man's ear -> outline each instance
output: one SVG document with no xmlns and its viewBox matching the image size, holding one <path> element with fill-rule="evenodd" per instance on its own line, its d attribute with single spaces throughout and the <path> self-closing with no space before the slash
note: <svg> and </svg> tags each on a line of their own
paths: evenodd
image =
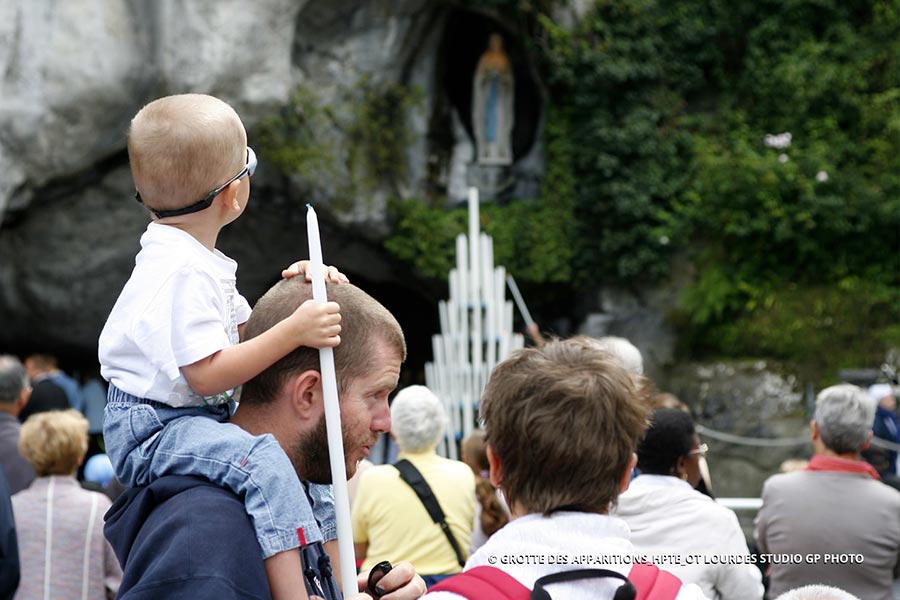
<svg viewBox="0 0 900 600">
<path fill-rule="evenodd" d="M 820 438 L 820 435 L 817 423 L 815 419 L 810 421 L 811 435 L 811 439 L 814 441 Z"/>
<path fill-rule="evenodd" d="M 637 463 L 638 458 L 635 452 L 633 452 L 627 468 L 624 474 L 620 483 L 620 493 L 624 493 L 627 489 L 630 483 L 632 473 Z"/>
<path fill-rule="evenodd" d="M 293 377 L 289 383 L 290 395 L 290 403 L 293 410 L 302 417 L 309 418 L 317 417 L 324 409 L 321 374 L 315 370 L 307 370 Z"/>
<path fill-rule="evenodd" d="M 491 484 L 496 488 L 500 487 L 502 483 L 502 465 L 500 460 L 494 452 L 492 446 L 488 443 L 486 446 L 486 452 L 489 465 L 489 475 Z"/>
</svg>

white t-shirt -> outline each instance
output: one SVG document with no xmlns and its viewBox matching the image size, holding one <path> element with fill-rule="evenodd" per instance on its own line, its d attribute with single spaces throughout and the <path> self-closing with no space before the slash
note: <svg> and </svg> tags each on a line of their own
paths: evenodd
<svg viewBox="0 0 900 600">
<path fill-rule="evenodd" d="M 110 314 L 99 340 L 99 358 L 103 377 L 122 391 L 137 397 L 161 402 L 174 407 L 219 404 L 233 400 L 235 389 L 210 397 L 201 397 L 191 390 L 179 369 L 239 342 L 238 326 L 249 318 L 250 306 L 236 289 L 237 263 L 217 250 L 211 252 L 191 235 L 177 228 L 152 222 L 141 238 L 141 249 L 136 258 L 135 267 Z"/>
</svg>

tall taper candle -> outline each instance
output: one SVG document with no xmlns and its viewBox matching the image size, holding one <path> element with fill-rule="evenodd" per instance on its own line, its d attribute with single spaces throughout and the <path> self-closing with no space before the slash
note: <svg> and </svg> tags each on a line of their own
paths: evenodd
<svg viewBox="0 0 900 600">
<path fill-rule="evenodd" d="M 358 592 L 354 549 L 344 451 L 341 430 L 340 408 L 337 391 L 333 349 L 329 347 L 320 349 L 321 374 L 326 422 L 327 436 L 333 487 L 340 559 L 342 594 L 348 596 Z M 325 277 L 319 228 L 316 212 L 308 203 L 307 223 L 310 263 L 314 302 L 323 303 L 327 301 Z"/>
</svg>

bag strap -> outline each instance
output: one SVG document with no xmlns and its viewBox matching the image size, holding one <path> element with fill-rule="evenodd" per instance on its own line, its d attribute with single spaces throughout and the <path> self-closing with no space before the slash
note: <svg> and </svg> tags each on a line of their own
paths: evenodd
<svg viewBox="0 0 900 600">
<path fill-rule="evenodd" d="M 637 600 L 674 600 L 682 587 L 682 581 L 672 573 L 660 569 L 655 565 L 651 564 L 635 563 L 627 576 L 637 590 Z"/>
<path fill-rule="evenodd" d="M 404 459 L 399 461 L 394 465 L 399 471 L 402 480 L 412 487 L 434 522 L 438 524 L 452 547 L 461 568 L 465 565 L 465 560 L 455 537 L 447 524 L 443 510 L 433 492 L 419 471 L 408 460 Z"/>
<path fill-rule="evenodd" d="M 452 592 L 471 600 L 481 600 L 485 599 L 498 600 L 530 600 L 530 590 L 507 573 L 498 568 L 489 566 L 479 566 L 444 580 L 428 589 L 429 593 L 436 591 Z"/>
<path fill-rule="evenodd" d="M 678 577 L 651 564 L 634 564 L 627 578 L 618 572 L 602 569 L 585 569 L 570 571 L 564 571 L 541 578 L 544 584 L 549 584 L 592 577 L 614 577 L 625 580 L 627 584 L 618 589 L 615 598 L 635 598 L 635 600 L 675 600 L 683 584 Z M 455 593 L 470 600 L 481 600 L 487 598 L 494 600 L 529 600 L 536 597 L 549 598 L 549 594 L 543 588 L 539 593 L 537 584 L 533 592 L 511 576 L 497 567 L 479 566 L 444 580 L 428 589 L 429 593 L 435 591 L 445 591 Z"/>
</svg>

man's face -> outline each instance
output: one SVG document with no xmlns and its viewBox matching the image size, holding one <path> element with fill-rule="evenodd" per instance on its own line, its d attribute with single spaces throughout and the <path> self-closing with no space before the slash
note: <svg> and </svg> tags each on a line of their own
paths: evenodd
<svg viewBox="0 0 900 600">
<path fill-rule="evenodd" d="M 391 426 L 388 396 L 398 385 L 401 363 L 400 353 L 381 342 L 376 345 L 376 350 L 371 359 L 368 374 L 349 382 L 340 399 L 341 420 L 346 472 L 348 479 L 355 474 L 358 462 L 368 456 L 380 433 L 389 431 Z M 297 467 L 300 478 L 315 483 L 332 483 L 324 411 L 314 430 L 305 435 L 298 443 L 291 458 Z"/>
</svg>

